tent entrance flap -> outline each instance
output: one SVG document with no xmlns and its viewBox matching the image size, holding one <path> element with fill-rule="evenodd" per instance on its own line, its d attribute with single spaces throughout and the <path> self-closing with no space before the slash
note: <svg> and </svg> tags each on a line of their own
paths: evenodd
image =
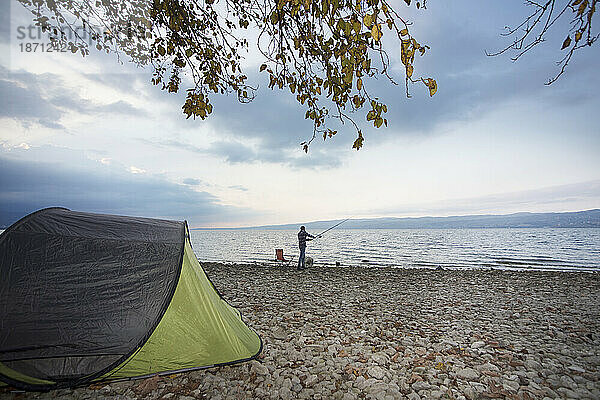
<svg viewBox="0 0 600 400">
<path fill-rule="evenodd" d="M 186 241 L 182 270 L 178 286 L 165 315 L 152 335 L 143 347 L 136 353 L 134 357 L 109 377 L 118 378 L 145 375 L 161 371 L 170 371 L 233 363 L 251 359 L 260 353 L 262 346 L 261 338 L 245 325 L 238 311 L 223 300 L 213 288 L 212 284 L 198 262 L 188 241 Z"/>
</svg>

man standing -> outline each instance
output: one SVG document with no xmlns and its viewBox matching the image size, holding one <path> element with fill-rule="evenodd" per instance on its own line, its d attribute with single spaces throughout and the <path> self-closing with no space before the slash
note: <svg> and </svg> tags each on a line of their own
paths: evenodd
<svg viewBox="0 0 600 400">
<path fill-rule="evenodd" d="M 310 240 L 316 237 L 306 232 L 305 226 L 301 226 L 298 235 L 300 254 L 298 262 L 298 269 L 301 270 L 305 269 L 305 256 L 306 244 L 307 240 Z"/>
</svg>

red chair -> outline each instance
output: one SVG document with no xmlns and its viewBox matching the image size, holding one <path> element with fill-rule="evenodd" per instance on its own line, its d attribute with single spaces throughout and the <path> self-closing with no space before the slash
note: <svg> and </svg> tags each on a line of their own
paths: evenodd
<svg viewBox="0 0 600 400">
<path fill-rule="evenodd" d="M 283 249 L 275 249 L 276 257 L 276 261 L 278 262 L 287 263 L 284 265 L 289 266 L 290 264 L 293 260 L 294 256 L 291 256 L 291 258 L 285 258 L 283 253 Z"/>
</svg>

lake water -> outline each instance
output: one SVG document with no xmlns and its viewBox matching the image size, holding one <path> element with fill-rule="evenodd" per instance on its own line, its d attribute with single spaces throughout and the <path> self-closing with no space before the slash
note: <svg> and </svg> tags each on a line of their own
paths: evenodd
<svg viewBox="0 0 600 400">
<path fill-rule="evenodd" d="M 523 269 L 600 271 L 600 229 L 590 228 L 552 228 L 534 229 L 521 228 L 517 229 L 413 229 L 400 230 L 368 229 L 335 229 L 327 233 L 323 238 L 308 242 L 307 255 L 313 258 L 316 265 L 335 266 L 338 261 L 341 266 L 353 266 L 415 268 L 489 268 L 519 270 Z M 293 255 L 296 261 L 298 256 L 297 231 L 285 230 L 192 230 L 191 240 L 194 251 L 200 261 L 277 265 L 275 258 L 275 248 L 282 248 L 286 257 Z"/>
<path fill-rule="evenodd" d="M 314 259 L 315 264 L 334 267 L 338 261 L 341 266 L 354 266 L 414 268 L 477 268 L 559 270 L 575 270 L 600 271 L 600 229 L 588 228 L 552 228 L 534 229 L 521 228 L 517 229 L 413 229 L 400 230 L 366 229 L 335 229 L 327 233 L 323 238 L 308 242 L 307 255 Z M 191 239 L 194 250 L 200 261 L 270 264 L 275 264 L 275 248 L 282 248 L 286 256 L 293 255 L 296 261 L 298 256 L 297 231 L 285 230 L 191 230 Z"/>
</svg>

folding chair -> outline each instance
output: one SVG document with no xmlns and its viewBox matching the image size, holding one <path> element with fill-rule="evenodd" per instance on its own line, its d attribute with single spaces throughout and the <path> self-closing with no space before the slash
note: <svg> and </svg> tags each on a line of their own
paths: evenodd
<svg viewBox="0 0 600 400">
<path fill-rule="evenodd" d="M 286 267 L 287 265 L 288 267 L 293 260 L 294 256 L 291 256 L 291 258 L 285 258 L 283 253 L 283 249 L 275 249 L 276 257 L 276 261 L 279 262 L 285 263 Z"/>
</svg>

